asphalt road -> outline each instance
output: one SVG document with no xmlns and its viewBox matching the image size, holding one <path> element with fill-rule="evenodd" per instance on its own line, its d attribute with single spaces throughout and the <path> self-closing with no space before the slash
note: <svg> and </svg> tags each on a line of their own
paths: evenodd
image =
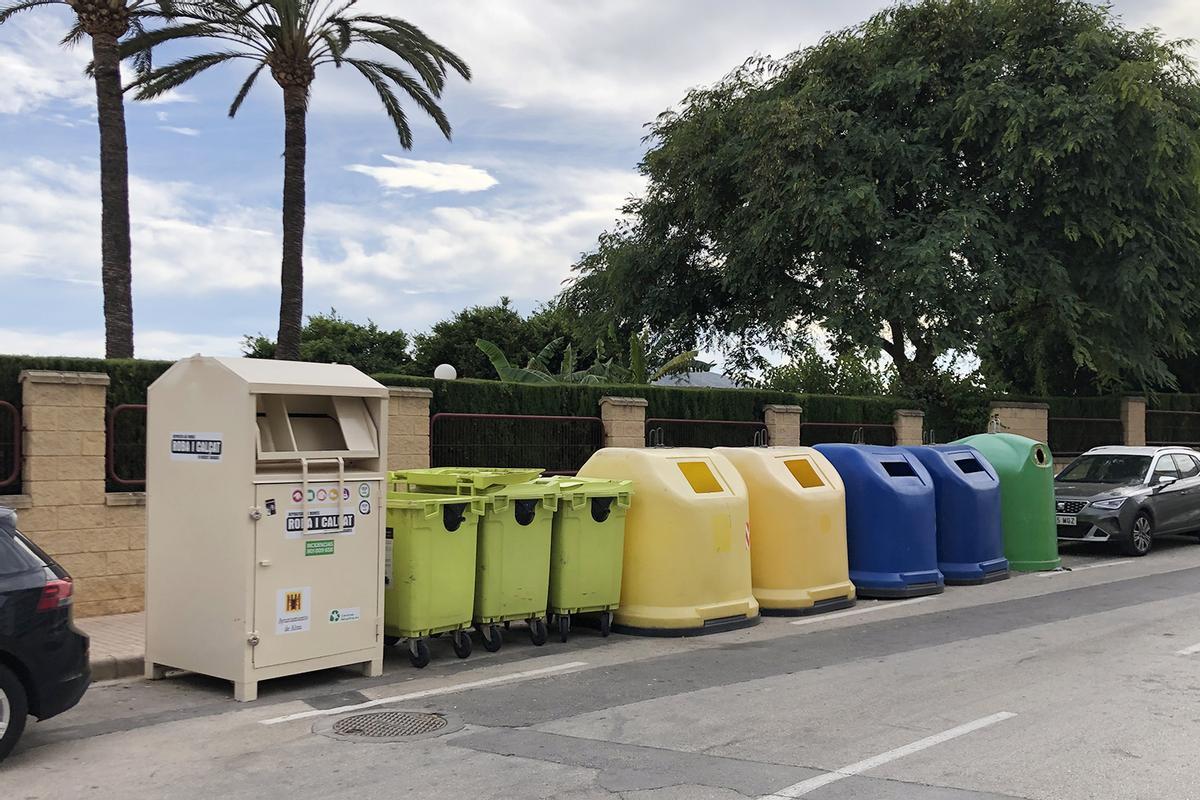
<svg viewBox="0 0 1200 800">
<path fill-rule="evenodd" d="M 533 798 L 649 800 L 727 798 L 842 800 L 1042 798 L 1046 800 L 1200 798 L 1200 614 L 1200 549 L 1191 539 L 1165 540 L 1145 559 L 1126 559 L 1104 549 L 1064 548 L 1068 572 L 1022 576 L 989 586 L 954 588 L 933 599 L 902 602 L 865 602 L 850 611 L 797 620 L 773 617 L 750 629 L 685 641 L 575 633 L 570 643 L 534 648 L 515 626 L 501 652 L 458 661 L 447 646 L 434 648 L 434 664 L 414 671 L 401 653 L 390 657 L 382 679 L 336 671 L 266 683 L 256 704 L 235 704 L 223 682 L 182 675 L 162 682 L 125 681 L 94 686 L 77 710 L 30 728 L 19 750 L 0 770 L 0 798 L 388 798 Z M 451 733 L 406 742 L 357 744 L 313 732 L 349 714 L 394 709 L 443 713 Z"/>
</svg>

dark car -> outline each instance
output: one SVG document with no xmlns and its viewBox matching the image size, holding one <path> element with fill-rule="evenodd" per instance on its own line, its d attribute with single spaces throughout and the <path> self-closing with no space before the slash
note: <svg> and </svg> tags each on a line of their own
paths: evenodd
<svg viewBox="0 0 1200 800">
<path fill-rule="evenodd" d="M 17 530 L 15 512 L 0 507 L 0 762 L 9 754 L 22 734 L 28 715 L 44 720 L 68 710 L 78 702 L 90 683 L 89 639 L 72 624 L 72 581 L 66 571 Z"/>
<path fill-rule="evenodd" d="M 1116 541 L 1126 555 L 1142 556 L 1150 551 L 1155 537 L 1161 534 L 1192 533 L 1200 530 L 1200 453 L 1187 448 L 1111 446 L 1091 449 L 1066 466 L 1055 478 L 1055 510 L 1059 540 L 1101 542 Z"/>
</svg>

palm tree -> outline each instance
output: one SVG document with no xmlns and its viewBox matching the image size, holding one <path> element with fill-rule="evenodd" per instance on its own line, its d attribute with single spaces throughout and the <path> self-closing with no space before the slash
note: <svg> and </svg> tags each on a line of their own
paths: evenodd
<svg viewBox="0 0 1200 800">
<path fill-rule="evenodd" d="M 131 30 L 136 34 L 144 33 L 143 21 L 150 16 L 169 18 L 173 7 L 169 0 L 22 0 L 0 6 L 0 25 L 20 12 L 44 6 L 67 5 L 76 13 L 75 24 L 61 42 L 66 46 L 77 44 L 86 36 L 91 39 L 93 61 L 88 71 L 96 86 L 100 148 L 102 217 L 101 226 L 102 281 L 105 325 L 106 358 L 132 358 L 134 353 L 131 283 L 131 245 L 129 204 L 128 155 L 120 64 L 119 39 Z M 140 52 L 135 66 L 144 71 L 151 67 L 149 49 Z"/>
<path fill-rule="evenodd" d="M 228 115 L 234 117 L 264 69 L 268 69 L 283 93 L 285 131 L 282 212 L 283 233 L 280 316 L 276 358 L 299 360 L 303 304 L 303 242 L 305 219 L 306 118 L 311 88 L 318 66 L 353 67 L 373 86 L 391 120 L 404 150 L 413 147 L 412 131 L 395 89 L 399 89 L 433 120 L 448 140 L 452 126 L 437 103 L 451 69 L 469 81 L 471 72 L 463 60 L 410 23 L 390 16 L 349 13 L 358 0 L 176 0 L 173 14 L 164 27 L 135 36 L 123 47 L 123 55 L 133 55 L 173 40 L 210 39 L 221 43 L 222 49 L 186 57 L 168 65 L 143 72 L 132 86 L 138 99 L 151 99 L 179 86 L 212 67 L 232 61 L 248 61 L 252 69 L 232 102 Z M 354 44 L 369 45 L 390 53 L 409 67 L 411 71 L 376 60 L 346 56 Z"/>
</svg>

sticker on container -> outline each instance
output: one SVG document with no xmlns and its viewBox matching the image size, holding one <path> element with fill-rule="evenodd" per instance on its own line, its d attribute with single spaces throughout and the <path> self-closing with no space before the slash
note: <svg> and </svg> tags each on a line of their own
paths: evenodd
<svg viewBox="0 0 1200 800">
<path fill-rule="evenodd" d="M 385 564 L 384 575 L 385 587 L 390 585 L 392 581 L 394 531 L 390 527 L 386 529 L 385 556 Z"/>
<path fill-rule="evenodd" d="M 747 520 L 745 527 L 745 538 L 746 548 L 749 549 L 751 548 L 751 539 L 750 524 Z"/>
<path fill-rule="evenodd" d="M 171 433 L 170 458 L 174 461 L 209 462 L 213 463 L 221 461 L 223 450 L 223 433 Z"/>
<path fill-rule="evenodd" d="M 358 492 L 360 497 L 365 499 L 370 497 L 371 491 L 371 486 L 367 483 L 361 483 L 358 488 Z"/>
<path fill-rule="evenodd" d="M 368 500 L 362 500 L 359 505 L 359 511 L 363 516 L 370 514 L 371 510 L 371 506 Z"/>
<path fill-rule="evenodd" d="M 305 557 L 316 556 L 333 555 L 335 551 L 335 540 L 314 540 L 305 542 Z"/>
<path fill-rule="evenodd" d="M 268 516 L 272 516 L 276 515 L 277 511 L 277 505 L 275 499 L 267 499 L 264 504 Z"/>
<path fill-rule="evenodd" d="M 292 499 L 293 503 L 298 504 L 302 503 L 304 499 L 304 492 L 300 489 L 295 489 L 292 493 Z"/>
<path fill-rule="evenodd" d="M 277 616 L 275 629 L 276 635 L 281 635 L 306 632 L 310 630 L 311 620 L 311 587 L 283 589 L 277 592 Z"/>
<path fill-rule="evenodd" d="M 335 513 L 325 513 L 319 510 L 310 512 L 306 522 L 301 511 L 289 511 L 285 523 L 285 536 L 292 539 L 299 538 L 304 535 L 336 533 L 346 535 L 354 534 L 356 525 L 356 515 L 352 513 L 339 514 Z"/>
<path fill-rule="evenodd" d="M 356 622 L 361 619 L 361 609 L 357 607 L 351 608 L 334 609 L 330 611 L 328 618 L 329 622 L 335 624 L 341 623 Z"/>
</svg>

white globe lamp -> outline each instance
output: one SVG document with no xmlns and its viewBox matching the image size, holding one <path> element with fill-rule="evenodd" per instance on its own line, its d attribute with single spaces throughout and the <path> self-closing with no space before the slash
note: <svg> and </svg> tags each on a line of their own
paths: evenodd
<svg viewBox="0 0 1200 800">
<path fill-rule="evenodd" d="M 434 378 L 441 380 L 455 380 L 457 377 L 457 371 L 451 364 L 439 364 L 434 371 Z"/>
</svg>

